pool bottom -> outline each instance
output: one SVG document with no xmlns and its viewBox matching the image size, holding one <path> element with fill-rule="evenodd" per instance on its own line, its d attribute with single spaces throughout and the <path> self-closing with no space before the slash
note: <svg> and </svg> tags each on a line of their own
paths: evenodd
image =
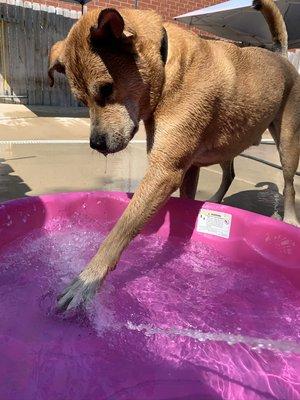
<svg viewBox="0 0 300 400">
<path fill-rule="evenodd" d="M 57 221 L 46 229 L 36 230 L 1 249 L 0 268 L 0 354 L 0 398 L 17 400 L 42 399 L 152 399 L 300 399 L 298 379 L 300 372 L 300 338 L 299 293 L 288 279 L 275 269 L 251 263 L 236 263 L 220 254 L 214 247 L 194 242 L 186 244 L 174 239 L 167 241 L 154 235 L 138 237 L 124 254 L 117 268 L 108 276 L 94 300 L 88 307 L 65 315 L 56 311 L 56 296 L 64 287 L 86 264 L 95 252 L 111 226 L 109 222 L 100 227 L 90 221 Z"/>
</svg>

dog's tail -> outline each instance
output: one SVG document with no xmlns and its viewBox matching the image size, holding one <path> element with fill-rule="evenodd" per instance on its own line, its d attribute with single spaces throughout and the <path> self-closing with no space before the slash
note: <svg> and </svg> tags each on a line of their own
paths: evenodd
<svg viewBox="0 0 300 400">
<path fill-rule="evenodd" d="M 260 11 L 263 15 L 268 25 L 272 35 L 273 41 L 273 51 L 281 53 L 283 56 L 287 56 L 288 41 L 288 37 L 285 23 L 282 14 L 273 0 L 253 0 L 253 8 Z"/>
</svg>

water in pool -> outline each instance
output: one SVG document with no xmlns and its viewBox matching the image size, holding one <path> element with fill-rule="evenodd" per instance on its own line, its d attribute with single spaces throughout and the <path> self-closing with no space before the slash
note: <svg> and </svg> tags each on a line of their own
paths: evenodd
<svg viewBox="0 0 300 400">
<path fill-rule="evenodd" d="M 64 223 L 58 220 L 46 229 L 33 231 L 29 236 L 20 239 L 2 250 L 0 262 L 0 399 L 13 400 L 142 399 L 229 399 L 300 399 L 299 377 L 300 365 L 300 292 L 278 271 L 269 269 L 263 265 L 237 264 L 225 258 L 214 248 L 194 243 L 170 243 L 156 236 L 138 237 L 124 254 L 117 268 L 108 277 L 93 301 L 87 308 L 66 314 L 59 314 L 55 307 L 57 295 L 86 264 L 95 252 L 111 225 L 99 227 L 89 223 Z"/>
</svg>

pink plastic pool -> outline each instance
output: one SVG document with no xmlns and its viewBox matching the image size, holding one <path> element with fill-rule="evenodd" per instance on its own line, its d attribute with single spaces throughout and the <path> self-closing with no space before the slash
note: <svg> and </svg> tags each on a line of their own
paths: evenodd
<svg viewBox="0 0 300 400">
<path fill-rule="evenodd" d="M 236 400 L 269 399 L 291 400 L 300 398 L 300 230 L 266 217 L 220 205 L 172 199 L 125 252 L 116 270 L 110 274 L 92 303 L 85 309 L 62 315 L 55 310 L 56 296 L 90 259 L 109 230 L 127 205 L 130 194 L 97 192 L 63 194 L 21 199 L 0 205 L 0 400 L 125 400 L 194 400 L 221 399 Z"/>
</svg>

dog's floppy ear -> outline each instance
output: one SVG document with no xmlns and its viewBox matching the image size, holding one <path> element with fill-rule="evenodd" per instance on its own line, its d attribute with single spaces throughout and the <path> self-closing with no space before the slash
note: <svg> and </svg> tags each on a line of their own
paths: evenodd
<svg viewBox="0 0 300 400">
<path fill-rule="evenodd" d="M 124 19 L 116 9 L 108 8 L 101 11 L 98 17 L 97 25 L 92 27 L 90 31 L 91 37 L 92 42 L 101 42 L 114 41 L 118 40 L 122 38 L 130 38 L 133 34 L 125 30 L 124 31 L 125 26 Z"/>
<path fill-rule="evenodd" d="M 57 41 L 52 47 L 50 51 L 49 58 L 49 65 L 48 72 L 49 84 L 51 88 L 54 84 L 54 72 L 57 71 L 57 72 L 65 74 L 65 68 L 63 60 L 63 56 L 65 45 L 65 41 Z"/>
</svg>

